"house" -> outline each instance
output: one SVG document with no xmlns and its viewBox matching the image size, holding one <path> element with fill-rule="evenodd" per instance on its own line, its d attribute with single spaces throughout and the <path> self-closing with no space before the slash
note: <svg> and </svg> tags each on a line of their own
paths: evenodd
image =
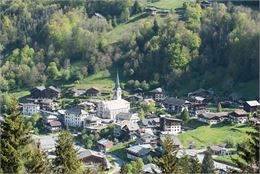
<svg viewBox="0 0 260 174">
<path fill-rule="evenodd" d="M 47 88 L 44 86 L 40 86 L 35 88 L 34 88 L 30 91 L 31 93 L 31 97 L 34 98 L 41 99 L 45 98 L 52 99 L 56 99 L 60 97 L 61 95 L 61 90 L 52 86 L 50 86 Z"/>
<path fill-rule="evenodd" d="M 157 11 L 157 9 L 153 7 L 148 7 L 144 9 L 144 12 L 145 14 L 153 16 L 156 15 Z"/>
<path fill-rule="evenodd" d="M 252 113 L 256 114 L 258 110 L 259 112 L 260 110 L 260 103 L 258 101 L 254 100 L 250 101 L 246 101 L 244 104 L 244 110 L 250 113 Z"/>
<path fill-rule="evenodd" d="M 98 126 L 102 124 L 102 120 L 99 118 L 91 114 L 91 115 L 86 116 L 84 120 L 84 127 L 94 127 Z"/>
<path fill-rule="evenodd" d="M 204 122 L 210 125 L 215 124 L 216 124 L 225 120 L 228 116 L 228 112 L 220 112 L 216 113 L 212 112 L 205 112 L 198 115 L 198 120 L 202 122 Z"/>
<path fill-rule="evenodd" d="M 46 128 L 47 126 L 47 129 L 51 132 L 55 132 L 61 130 L 61 125 L 62 125 L 60 121 L 56 120 L 55 120 L 48 122 Z"/>
<path fill-rule="evenodd" d="M 158 88 L 154 89 L 148 92 L 148 96 L 152 97 L 155 101 L 160 101 L 164 99 L 164 96 L 162 88 Z"/>
<path fill-rule="evenodd" d="M 41 99 L 43 100 L 38 100 L 37 104 L 38 103 L 40 104 L 40 108 L 41 110 L 50 111 L 55 111 L 57 110 L 59 106 L 57 102 L 56 102 L 52 99 Z"/>
<path fill-rule="evenodd" d="M 81 148 L 79 148 L 83 150 L 78 150 L 78 157 L 87 167 L 96 168 L 100 166 L 103 168 L 101 169 L 107 169 L 111 168 L 111 165 L 106 157 L 103 153 L 88 149 Z"/>
<path fill-rule="evenodd" d="M 78 97 L 82 95 L 87 91 L 83 90 L 82 90 L 74 88 L 71 88 L 65 93 L 69 96 L 74 97 Z"/>
<path fill-rule="evenodd" d="M 96 107 L 97 106 L 93 103 L 89 102 L 86 102 L 88 101 L 80 103 L 76 106 L 82 109 L 86 110 L 86 109 L 90 111 L 95 111 Z"/>
<path fill-rule="evenodd" d="M 207 150 L 214 155 L 221 155 L 219 156 L 230 155 L 236 153 L 236 151 L 232 149 L 227 149 L 223 147 L 219 146 L 210 146 L 206 148 L 208 149 Z"/>
<path fill-rule="evenodd" d="M 196 91 L 188 93 L 188 97 L 195 96 L 204 97 L 202 98 L 207 98 L 213 95 L 213 91 L 207 90 L 201 88 L 197 90 Z"/>
<path fill-rule="evenodd" d="M 162 173 L 162 171 L 157 165 L 152 163 L 147 163 L 149 164 L 145 164 L 142 168 L 143 173 L 146 174 L 158 174 Z"/>
<path fill-rule="evenodd" d="M 246 111 L 242 110 L 236 110 L 230 113 L 229 114 L 228 116 L 230 121 L 234 123 L 241 123 L 243 124 L 248 121 L 249 112 L 248 114 Z"/>
<path fill-rule="evenodd" d="M 120 122 L 115 124 L 114 132 L 114 136 L 119 137 L 121 136 L 122 137 L 126 139 L 132 138 L 130 139 L 135 139 L 136 133 L 140 128 L 138 124 L 137 123 L 133 123 L 126 120 Z"/>
<path fill-rule="evenodd" d="M 132 123 L 138 123 L 136 122 L 140 121 L 140 119 L 138 115 L 138 113 L 120 113 L 116 115 L 116 122 L 121 122 L 125 120 L 126 120 Z"/>
<path fill-rule="evenodd" d="M 110 119 L 115 121 L 116 117 L 117 114 L 122 113 L 128 113 L 130 109 L 130 103 L 122 98 L 122 91 L 120 86 L 119 77 L 117 73 L 117 78 L 116 85 L 114 89 L 113 100 L 105 101 L 101 101 L 98 103 L 97 114 L 100 117 L 106 119 Z"/>
<path fill-rule="evenodd" d="M 143 97 L 139 95 L 135 94 L 136 95 L 132 95 L 125 98 L 125 100 L 131 103 L 134 103 L 139 102 L 143 100 Z"/>
<path fill-rule="evenodd" d="M 92 88 L 87 89 L 85 93 L 85 96 L 91 97 L 92 96 L 100 96 L 101 94 L 101 90 L 95 87 L 90 87 Z"/>
<path fill-rule="evenodd" d="M 181 148 L 182 146 L 180 140 L 175 136 L 177 135 L 162 134 L 164 133 L 160 134 L 159 143 L 160 147 L 161 145 L 162 147 L 165 140 L 166 136 L 169 136 L 172 140 L 174 144 L 175 147 L 177 148 Z"/>
<path fill-rule="evenodd" d="M 45 86 L 39 86 L 34 88 L 29 92 L 31 93 L 31 97 L 34 98 L 44 98 L 44 90 L 46 89 Z"/>
<path fill-rule="evenodd" d="M 29 103 L 22 103 L 22 111 L 23 115 L 30 115 L 30 116 L 36 113 L 39 113 L 40 111 L 40 106 L 39 104 Z"/>
<path fill-rule="evenodd" d="M 160 130 L 165 132 L 169 134 L 176 134 L 181 132 L 181 125 L 182 121 L 179 119 L 173 118 L 175 117 L 171 117 L 168 115 L 160 115 Z"/>
<path fill-rule="evenodd" d="M 112 148 L 113 146 L 113 142 L 106 139 L 102 139 L 98 141 L 97 140 L 97 145 L 98 149 L 102 152 L 106 152 Z"/>
<path fill-rule="evenodd" d="M 126 149 L 127 153 L 127 158 L 133 160 L 134 160 L 139 157 L 139 158 L 146 159 L 147 157 L 150 153 L 152 149 L 151 145 L 137 145 L 130 147 Z"/>
<path fill-rule="evenodd" d="M 163 102 L 163 104 L 167 110 L 167 111 L 176 113 L 181 112 L 185 109 L 189 110 L 188 109 L 189 102 L 185 100 L 176 98 L 174 97 L 167 97 Z"/>
<path fill-rule="evenodd" d="M 144 132 L 146 133 L 141 133 L 137 134 L 136 143 L 139 144 L 150 144 L 152 146 L 156 146 L 157 142 L 157 136 L 152 133 L 148 133 Z"/>
<path fill-rule="evenodd" d="M 145 118 L 142 120 L 138 122 L 139 126 L 142 128 L 149 128 L 156 129 L 160 127 L 160 121 L 159 117 L 153 117 L 151 118 Z"/>
<path fill-rule="evenodd" d="M 84 121 L 85 119 L 88 115 L 89 114 L 85 111 L 79 108 L 71 108 L 67 110 L 66 109 L 65 116 L 65 120 L 64 120 L 66 125 L 68 126 L 77 127 L 83 127 L 84 125 Z"/>
<path fill-rule="evenodd" d="M 52 121 L 58 121 L 58 117 L 54 115 L 53 115 L 49 114 L 51 115 L 43 116 L 43 120 L 46 124 Z"/>
</svg>

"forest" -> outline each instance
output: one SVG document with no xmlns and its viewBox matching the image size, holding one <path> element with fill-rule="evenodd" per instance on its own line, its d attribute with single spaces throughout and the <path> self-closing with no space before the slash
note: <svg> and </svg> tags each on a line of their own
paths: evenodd
<svg viewBox="0 0 260 174">
<path fill-rule="evenodd" d="M 188 2 L 184 3 L 180 13 L 170 12 L 170 14 L 163 18 L 155 16 L 151 22 L 144 22 L 127 37 L 123 37 L 116 43 L 109 43 L 108 33 L 120 25 L 128 22 L 131 17 L 142 13 L 145 6 L 143 1 L 126 0 L 94 1 L 51 1 L 15 0 L 13 1 L 1 1 L 0 40 L 0 82 L 2 91 L 10 91 L 22 88 L 28 89 L 41 84 L 55 84 L 63 82 L 72 82 L 83 79 L 92 74 L 113 67 L 119 67 L 123 73 L 127 88 L 141 87 L 147 90 L 154 87 L 161 86 L 176 94 L 179 89 L 188 86 L 189 91 L 200 87 L 207 88 L 217 88 L 222 91 L 228 92 L 239 83 L 257 81 L 259 72 L 258 66 L 260 26 L 257 22 L 260 16 L 258 11 L 248 7 L 240 6 L 229 3 L 217 3 L 208 8 L 202 9 L 199 4 Z"/>
</svg>

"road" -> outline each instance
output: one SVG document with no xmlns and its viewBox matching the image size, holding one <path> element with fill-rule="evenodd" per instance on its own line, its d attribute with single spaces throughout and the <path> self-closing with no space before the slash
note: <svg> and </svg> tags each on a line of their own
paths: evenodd
<svg viewBox="0 0 260 174">
<path fill-rule="evenodd" d="M 112 170 L 107 173 L 109 174 L 119 174 L 121 167 L 125 162 L 125 161 L 110 153 L 107 153 L 107 155 L 113 158 L 115 163 L 115 165 L 114 165 Z"/>
</svg>

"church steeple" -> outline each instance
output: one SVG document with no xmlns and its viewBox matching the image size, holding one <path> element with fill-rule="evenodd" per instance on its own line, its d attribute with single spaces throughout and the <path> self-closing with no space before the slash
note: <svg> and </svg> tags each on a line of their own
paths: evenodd
<svg viewBox="0 0 260 174">
<path fill-rule="evenodd" d="M 119 100 L 123 97 L 121 97 L 122 91 L 121 90 L 119 78 L 118 72 L 117 71 L 117 75 L 116 84 L 114 90 L 113 99 L 115 100 Z"/>
</svg>

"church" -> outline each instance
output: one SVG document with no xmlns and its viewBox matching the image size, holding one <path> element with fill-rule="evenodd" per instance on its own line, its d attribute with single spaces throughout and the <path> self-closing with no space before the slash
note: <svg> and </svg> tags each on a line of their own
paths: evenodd
<svg viewBox="0 0 260 174">
<path fill-rule="evenodd" d="M 113 100 L 99 102 L 97 110 L 97 115 L 102 118 L 105 119 L 109 119 L 114 120 L 116 119 L 116 115 L 120 113 L 128 113 L 130 109 L 130 103 L 122 98 L 122 91 L 120 86 L 119 77 L 118 73 L 117 72 L 117 77 L 115 89 L 114 87 L 113 92 Z"/>
</svg>

